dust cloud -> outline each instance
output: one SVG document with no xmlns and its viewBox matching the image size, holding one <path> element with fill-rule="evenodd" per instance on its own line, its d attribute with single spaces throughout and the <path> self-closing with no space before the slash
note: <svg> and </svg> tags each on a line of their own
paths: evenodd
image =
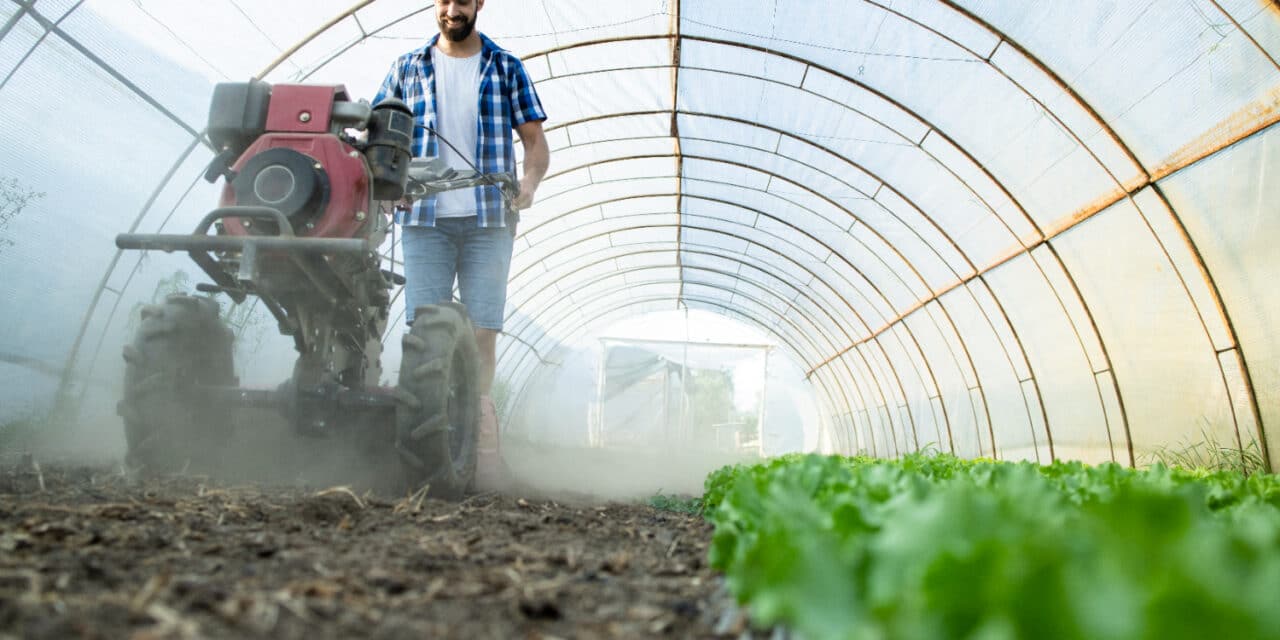
<svg viewBox="0 0 1280 640">
<path fill-rule="evenodd" d="M 522 405 L 504 420 L 503 457 L 511 480 L 507 494 L 578 501 L 643 500 L 656 494 L 701 496 L 706 475 L 722 466 L 751 460 L 750 455 L 663 443 L 656 447 L 590 446 L 589 439 L 594 368 L 584 361 L 571 377 L 549 380 L 548 388 L 531 389 Z M 175 429 L 198 435 L 200 460 L 185 460 L 174 472 L 190 476 L 204 476 L 221 483 L 324 488 L 343 485 L 393 496 L 402 492 L 399 461 L 393 449 L 394 420 L 370 420 L 363 424 L 341 425 L 330 438 L 297 435 L 289 421 L 275 410 L 228 407 L 216 410 L 208 424 L 174 425 Z M 115 468 L 124 472 L 125 431 L 122 419 L 116 413 L 116 404 L 122 396 L 121 381 L 99 378 L 81 400 L 79 415 L 60 421 L 57 410 L 19 438 L 0 442 L 0 455 L 7 461 L 29 452 L 40 462 Z"/>
<path fill-rule="evenodd" d="M 389 434 L 360 433 L 324 438 L 298 436 L 283 417 L 270 410 L 239 409 L 229 412 L 233 419 L 230 428 L 214 426 L 222 442 L 203 460 L 186 462 L 178 473 L 190 476 L 205 476 L 225 484 L 255 484 L 320 488 L 345 485 L 360 491 L 370 490 L 385 495 L 396 494 L 399 469 Z M 593 448 L 531 442 L 522 438 L 503 438 L 502 454 L 512 482 L 503 492 L 515 495 L 583 502 L 644 499 L 657 494 L 701 496 L 705 475 L 724 465 L 747 461 L 742 455 L 694 450 L 630 450 L 619 448 Z M 125 451 L 123 427 L 118 417 L 101 415 L 85 418 L 68 429 L 50 425 L 35 437 L 5 452 L 7 458 L 20 453 L 31 453 L 39 462 L 121 468 Z"/>
<path fill-rule="evenodd" d="M 544 496 L 554 498 L 595 498 L 607 500 L 642 499 L 656 494 L 698 496 L 702 495 L 704 478 L 711 472 L 724 465 L 746 461 L 745 457 L 719 452 L 693 451 L 655 451 L 615 449 L 574 448 L 517 441 L 503 442 L 503 457 L 518 487 L 527 487 Z"/>
</svg>

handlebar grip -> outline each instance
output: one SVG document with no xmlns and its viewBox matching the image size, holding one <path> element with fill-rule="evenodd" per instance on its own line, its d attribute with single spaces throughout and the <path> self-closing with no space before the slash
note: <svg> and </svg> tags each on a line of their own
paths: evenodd
<svg viewBox="0 0 1280 640">
<path fill-rule="evenodd" d="M 495 186 L 502 190 L 508 197 L 515 198 L 519 192 L 519 186 L 513 174 L 509 172 L 486 174 L 479 174 L 470 171 L 460 172 L 450 169 L 445 172 L 440 170 L 439 164 L 433 166 L 411 167 L 406 197 L 410 201 L 419 200 L 429 195 L 457 189 L 481 186 Z"/>
</svg>

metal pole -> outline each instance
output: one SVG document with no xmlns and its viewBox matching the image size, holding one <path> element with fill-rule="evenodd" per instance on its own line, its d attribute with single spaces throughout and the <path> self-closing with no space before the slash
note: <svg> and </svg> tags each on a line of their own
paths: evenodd
<svg viewBox="0 0 1280 640">
<path fill-rule="evenodd" d="M 605 414 L 605 399 L 604 395 L 606 379 L 608 348 L 606 339 L 600 339 L 601 351 L 597 381 L 596 397 L 597 397 L 595 417 L 589 429 L 589 440 L 588 447 L 593 448 L 598 448 L 602 446 Z"/>
<path fill-rule="evenodd" d="M 757 446 L 758 454 L 761 458 L 765 457 L 764 450 L 764 431 L 768 384 L 769 358 L 771 349 L 766 348 L 764 351 L 764 360 L 757 424 Z"/>
<path fill-rule="evenodd" d="M 663 432 L 663 445 L 664 449 L 672 448 L 673 443 L 672 432 L 671 417 L 669 409 L 670 397 L 670 368 L 664 365 L 662 375 L 662 399 L 661 420 Z"/>
<path fill-rule="evenodd" d="M 689 335 L 688 316 L 689 309 L 685 306 L 685 317 L 684 321 L 685 337 L 683 344 L 683 351 L 681 367 L 681 389 L 680 398 L 681 402 L 680 419 L 680 425 L 679 429 L 681 442 L 687 442 L 687 437 L 689 429 L 688 424 L 688 393 L 687 388 L 688 368 L 687 364 Z"/>
</svg>

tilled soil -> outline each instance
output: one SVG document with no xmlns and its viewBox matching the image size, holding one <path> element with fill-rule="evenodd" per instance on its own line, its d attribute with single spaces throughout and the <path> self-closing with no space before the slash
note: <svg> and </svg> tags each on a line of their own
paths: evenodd
<svg viewBox="0 0 1280 640">
<path fill-rule="evenodd" d="M 731 611 L 716 575 L 704 565 L 711 528 L 698 516 L 656 510 L 644 505 L 481 495 L 456 503 L 415 496 L 394 500 L 345 489 L 221 485 L 197 476 L 142 480 L 108 468 L 69 466 L 40 469 L 29 461 L 0 467 L 0 637 L 47 638 L 390 638 L 715 637 L 742 633 L 741 617 Z"/>
</svg>

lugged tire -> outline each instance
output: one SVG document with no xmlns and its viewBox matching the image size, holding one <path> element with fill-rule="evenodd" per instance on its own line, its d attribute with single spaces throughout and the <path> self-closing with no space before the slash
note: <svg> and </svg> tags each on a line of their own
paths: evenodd
<svg viewBox="0 0 1280 640">
<path fill-rule="evenodd" d="M 213 462 L 214 453 L 225 440 L 226 421 L 218 417 L 210 402 L 197 389 L 198 385 L 236 386 L 238 382 L 234 374 L 232 348 L 235 334 L 220 321 L 218 303 L 210 298 L 173 294 L 160 305 L 148 305 L 141 310 L 141 321 L 132 343 L 124 348 L 125 369 L 124 396 L 116 408 L 124 421 L 127 449 L 126 461 L 132 468 L 139 468 L 145 473 L 166 473 Z"/>
<path fill-rule="evenodd" d="M 413 324 L 402 340 L 403 352 L 396 395 L 399 400 L 396 415 L 396 447 L 407 482 L 412 490 L 428 484 L 430 495 L 451 499 L 459 498 L 471 487 L 475 472 L 479 418 L 479 355 L 473 328 L 462 305 L 448 304 L 417 307 Z"/>
</svg>

